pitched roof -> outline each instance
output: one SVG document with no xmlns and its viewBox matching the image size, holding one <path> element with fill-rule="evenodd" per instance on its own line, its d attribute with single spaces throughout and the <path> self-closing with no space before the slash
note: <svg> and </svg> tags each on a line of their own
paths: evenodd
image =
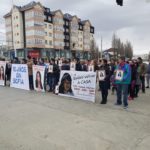
<svg viewBox="0 0 150 150">
<path fill-rule="evenodd" d="M 31 9 L 38 4 L 39 5 L 42 7 L 43 7 L 40 2 L 37 2 L 33 1 L 27 4 L 22 7 L 21 7 L 20 11 L 24 11 L 30 9 Z"/>
<path fill-rule="evenodd" d="M 73 19 L 72 18 L 73 16 L 67 13 L 64 14 L 64 19 L 68 19 L 69 21 Z"/>
<path fill-rule="evenodd" d="M 10 12 L 4 15 L 3 17 L 5 18 L 11 16 L 12 12 L 11 14 L 11 10 Z"/>
</svg>

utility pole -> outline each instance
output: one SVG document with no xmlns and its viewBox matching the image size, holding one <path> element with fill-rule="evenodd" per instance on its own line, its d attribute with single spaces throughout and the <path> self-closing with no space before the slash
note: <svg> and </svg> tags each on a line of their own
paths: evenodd
<svg viewBox="0 0 150 150">
<path fill-rule="evenodd" d="M 101 60 L 103 57 L 102 51 L 103 45 L 103 39 L 101 35 Z"/>
</svg>

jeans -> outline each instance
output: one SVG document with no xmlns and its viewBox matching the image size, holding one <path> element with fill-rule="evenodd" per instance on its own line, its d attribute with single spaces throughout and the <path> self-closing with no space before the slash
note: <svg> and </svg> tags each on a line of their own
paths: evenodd
<svg viewBox="0 0 150 150">
<path fill-rule="evenodd" d="M 148 88 L 150 86 L 149 82 L 150 84 L 150 74 L 147 74 L 146 77 L 147 84 Z"/>
<path fill-rule="evenodd" d="M 109 84 L 107 81 L 100 81 L 99 86 L 100 84 L 101 94 L 102 98 L 102 102 L 107 103 L 108 92 Z"/>
<path fill-rule="evenodd" d="M 49 91 L 51 91 L 55 90 L 56 81 L 56 77 L 52 76 L 50 76 L 48 81 L 49 83 L 48 82 L 50 89 Z"/>
<path fill-rule="evenodd" d="M 117 104 L 121 105 L 122 103 L 122 95 L 123 97 L 123 103 L 125 107 L 128 106 L 128 89 L 129 85 L 127 84 L 118 84 L 117 87 Z"/>
<path fill-rule="evenodd" d="M 140 78 L 142 85 L 142 92 L 145 93 L 145 76 L 140 76 Z"/>
<path fill-rule="evenodd" d="M 33 75 L 29 75 L 29 84 L 30 90 L 33 90 L 34 89 L 33 82 Z"/>
</svg>

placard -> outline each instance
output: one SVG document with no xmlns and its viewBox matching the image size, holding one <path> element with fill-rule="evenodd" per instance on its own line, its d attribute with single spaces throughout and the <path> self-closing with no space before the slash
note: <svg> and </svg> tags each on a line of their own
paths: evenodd
<svg viewBox="0 0 150 150">
<path fill-rule="evenodd" d="M 28 66 L 25 64 L 12 64 L 11 75 L 11 80 L 10 87 L 12 87 L 20 89 L 29 90 L 29 79 L 28 70 Z"/>
<path fill-rule="evenodd" d="M 5 86 L 5 80 L 6 66 L 6 62 L 4 61 L 0 61 L 0 84 L 1 86 Z"/>
<path fill-rule="evenodd" d="M 39 92 L 45 92 L 44 84 L 45 78 L 45 66 L 33 65 L 33 78 L 34 82 L 33 80 L 34 84 L 34 89 Z"/>
<path fill-rule="evenodd" d="M 48 73 L 53 73 L 53 65 L 49 65 L 48 69 Z"/>
<path fill-rule="evenodd" d="M 59 60 L 58 62 L 58 66 L 61 67 L 62 65 L 62 60 Z"/>
<path fill-rule="evenodd" d="M 105 70 L 100 70 L 99 69 L 98 74 L 99 81 L 104 81 L 106 77 L 106 73 Z"/>
<path fill-rule="evenodd" d="M 89 73 L 90 72 L 94 72 L 94 65 L 89 65 L 88 68 Z"/>
<path fill-rule="evenodd" d="M 70 65 L 70 69 L 71 71 L 75 71 L 76 69 L 76 63 L 75 62 L 71 62 Z"/>
<path fill-rule="evenodd" d="M 123 70 L 117 70 L 116 73 L 115 79 L 119 81 L 122 81 L 123 80 L 123 76 L 124 74 Z"/>
</svg>

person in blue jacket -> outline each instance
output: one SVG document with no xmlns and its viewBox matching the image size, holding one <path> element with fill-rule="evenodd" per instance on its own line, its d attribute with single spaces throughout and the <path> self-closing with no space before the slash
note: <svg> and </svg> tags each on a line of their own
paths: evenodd
<svg viewBox="0 0 150 150">
<path fill-rule="evenodd" d="M 117 66 L 115 72 L 117 77 L 117 75 L 117 73 L 120 69 L 123 73 L 122 77 L 119 81 L 118 78 L 116 78 L 115 84 L 116 83 L 117 85 L 117 100 L 116 105 L 122 105 L 122 96 L 123 98 L 123 102 L 125 110 L 127 107 L 128 109 L 128 89 L 129 85 L 131 82 L 131 70 L 130 65 L 125 62 L 125 57 L 123 56 L 122 55 L 119 59 L 119 64 Z"/>
</svg>

